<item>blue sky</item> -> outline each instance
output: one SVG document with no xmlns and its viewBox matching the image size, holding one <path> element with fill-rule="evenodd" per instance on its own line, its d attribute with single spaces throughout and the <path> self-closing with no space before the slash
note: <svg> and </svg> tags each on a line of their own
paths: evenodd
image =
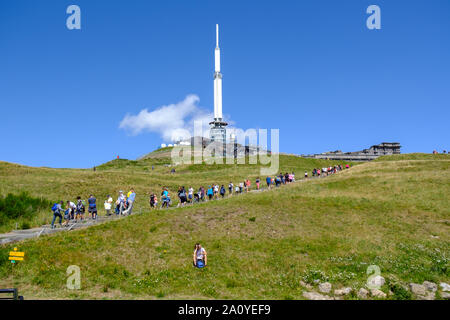
<svg viewBox="0 0 450 320">
<path fill-rule="evenodd" d="M 197 0 L 193 1 L 81 0 L 0 0 L 0 109 L 2 113 L 0 160 L 35 166 L 66 167 L 92 167 L 117 157 L 133 159 L 156 148 L 163 140 L 160 132 L 144 132 L 134 135 L 118 126 L 126 114 L 135 115 L 145 108 L 151 112 L 165 105 L 177 104 L 192 93 L 199 98 L 199 110 L 213 112 L 213 57 L 215 42 L 215 24 L 219 22 L 222 59 L 224 113 L 240 128 L 280 128 L 280 151 L 292 153 L 315 153 L 333 150 L 354 151 L 385 141 L 401 141 L 403 152 L 425 152 L 449 150 L 450 64 L 450 0 L 391 1 L 366 0 L 224 1 Z M 71 3 L 81 7 L 81 30 L 68 30 L 66 9 Z M 381 7 L 381 30 L 368 30 L 366 9 L 371 3 Z"/>
</svg>

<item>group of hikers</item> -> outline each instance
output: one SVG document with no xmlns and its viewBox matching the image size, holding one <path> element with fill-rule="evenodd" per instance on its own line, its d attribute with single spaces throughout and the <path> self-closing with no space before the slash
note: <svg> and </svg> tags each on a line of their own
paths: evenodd
<svg viewBox="0 0 450 320">
<path fill-rule="evenodd" d="M 325 167 L 321 169 L 320 168 L 318 169 L 314 168 L 312 172 L 312 176 L 314 177 L 318 177 L 329 176 L 327 175 L 333 174 L 344 169 L 344 166 L 340 164 L 338 165 L 327 167 Z M 349 164 L 346 164 L 345 167 L 347 169 L 350 167 Z M 305 178 L 307 178 L 307 172 L 305 172 Z"/>
<path fill-rule="evenodd" d="M 234 185 L 231 181 L 226 189 L 225 185 L 212 184 L 207 187 L 200 186 L 196 192 L 193 187 L 186 188 L 182 186 L 178 188 L 177 195 L 179 200 L 178 207 L 190 204 L 213 200 L 225 197 L 228 189 L 228 196 L 250 192 L 251 184 L 251 180 L 247 179 Z M 96 220 L 98 215 L 96 198 L 91 194 L 87 200 L 87 204 L 79 195 L 77 198 L 76 203 L 68 200 L 65 205 L 63 201 L 54 204 L 52 208 L 53 216 L 51 224 L 51 228 L 55 228 L 55 222 L 58 217 L 60 226 L 68 226 L 71 220 L 77 222 L 85 219 L 85 212 L 87 207 L 90 219 Z M 117 215 L 131 215 L 136 194 L 133 187 L 126 195 L 120 190 L 118 197 L 114 204 L 114 213 Z M 167 187 L 163 187 L 160 196 L 160 201 L 155 193 L 150 194 L 149 204 L 152 209 L 157 208 L 170 208 L 172 201 Z M 265 180 L 268 189 L 290 183 L 295 182 L 295 173 L 281 173 L 273 177 L 267 176 Z M 324 177 L 349 167 L 348 163 L 344 166 L 342 164 L 321 168 L 314 168 L 312 171 L 312 177 Z M 112 215 L 113 199 L 110 195 L 107 195 L 104 205 L 107 217 Z M 261 190 L 261 180 L 259 176 L 255 180 L 256 190 Z M 308 179 L 308 172 L 305 171 L 305 179 Z M 61 222 L 64 218 L 64 223 Z"/>
<path fill-rule="evenodd" d="M 226 189 L 226 186 L 213 183 L 206 188 L 201 185 L 196 191 L 191 185 L 188 189 L 184 186 L 180 186 L 177 191 L 176 195 L 179 201 L 177 207 L 182 207 L 188 204 L 196 203 L 224 198 L 227 194 L 227 190 L 228 188 L 228 196 L 249 192 L 252 186 L 250 179 L 234 184 L 231 181 Z M 168 187 L 163 187 L 160 196 L 160 200 L 158 200 L 158 196 L 154 193 L 150 194 L 149 204 L 152 209 L 161 208 L 169 208 L 172 204 L 172 199 L 169 193 Z M 294 172 L 290 173 L 281 173 L 273 177 L 267 176 L 265 179 L 268 189 L 290 183 L 295 182 L 295 176 Z M 344 165 L 334 165 L 336 166 L 319 169 L 314 168 L 312 172 L 312 177 L 322 177 L 334 173 L 343 169 Z M 261 180 L 259 176 L 255 180 L 256 190 L 261 190 Z M 308 178 L 308 172 L 305 170 L 305 178 Z M 344 168 L 349 168 L 348 163 Z"/>
<path fill-rule="evenodd" d="M 78 220 L 83 221 L 85 219 L 86 206 L 88 210 L 89 219 L 96 220 L 98 216 L 97 199 L 91 194 L 88 199 L 86 204 L 86 200 L 82 200 L 80 196 L 77 197 L 76 203 L 69 200 L 67 201 L 64 207 L 64 200 L 52 205 L 53 218 L 51 224 L 51 228 L 54 229 L 56 220 L 58 217 L 60 226 L 68 226 L 70 221 L 78 222 Z M 118 197 L 115 203 L 115 215 L 129 215 L 132 213 L 133 205 L 135 201 L 136 193 L 132 187 L 125 197 L 123 191 L 119 191 Z M 107 195 L 104 205 L 107 217 L 108 216 L 112 215 L 113 198 L 109 195 Z M 61 222 L 64 218 L 64 223 Z"/>
<path fill-rule="evenodd" d="M 85 220 L 86 205 L 88 209 L 89 218 L 96 220 L 98 215 L 96 199 L 91 193 L 86 203 L 79 195 L 75 203 L 69 200 L 67 201 L 65 207 L 63 201 L 54 204 L 52 208 L 53 214 L 53 218 L 51 224 L 51 229 L 55 228 L 55 222 L 58 217 L 60 226 L 68 226 L 70 220 L 74 220 L 75 222 Z M 227 192 L 224 185 L 212 184 L 206 188 L 202 186 L 195 192 L 193 186 L 187 189 L 183 186 L 178 188 L 177 194 L 179 201 L 178 206 L 183 206 L 187 203 L 193 203 L 218 199 L 219 197 L 224 198 Z M 131 215 L 136 196 L 134 189 L 133 187 L 126 195 L 120 190 L 118 197 L 114 204 L 114 213 L 117 215 Z M 287 184 L 295 182 L 295 175 L 293 171 L 292 173 L 281 173 L 273 177 L 269 176 L 265 178 L 267 188 L 278 187 L 283 184 Z M 199 268 L 207 267 L 207 251 L 197 242 L 194 247 L 193 262 L 193 266 Z M 326 167 L 320 169 L 314 168 L 312 171 L 312 177 L 324 177 L 350 167 L 347 163 L 345 166 L 339 164 L 334 166 Z M 240 182 L 235 185 L 231 182 L 228 185 L 228 192 L 229 196 L 249 192 L 251 188 L 251 183 L 249 179 Z M 169 208 L 172 202 L 167 187 L 162 187 L 160 208 Z M 113 199 L 110 195 L 107 195 L 104 205 L 106 216 L 112 215 Z M 155 194 L 151 192 L 150 199 L 150 208 L 158 208 L 158 200 Z M 261 180 L 259 177 L 255 179 L 256 190 L 261 190 Z M 305 179 L 308 179 L 308 172 L 305 171 Z M 61 223 L 64 215 L 64 224 Z"/>
<path fill-rule="evenodd" d="M 196 192 L 192 186 L 186 189 L 184 186 L 178 187 L 177 196 L 179 200 L 178 207 L 184 206 L 188 203 L 195 203 L 212 200 L 220 198 L 224 198 L 227 193 L 225 185 L 212 184 L 205 188 L 204 186 L 200 186 Z M 273 183 L 277 186 L 295 181 L 295 176 L 293 172 L 284 174 L 280 173 L 280 175 L 273 177 L 267 177 L 266 182 L 269 188 Z M 234 185 L 231 181 L 228 185 L 228 193 L 229 195 L 245 193 L 250 191 L 251 187 L 251 181 L 247 179 Z M 160 208 L 169 208 L 172 202 L 167 187 L 163 187 L 160 195 L 161 199 Z M 155 193 L 151 193 L 149 201 L 151 208 L 158 208 L 158 198 Z M 256 190 L 260 190 L 261 186 L 261 180 L 259 177 L 255 179 Z"/>
</svg>

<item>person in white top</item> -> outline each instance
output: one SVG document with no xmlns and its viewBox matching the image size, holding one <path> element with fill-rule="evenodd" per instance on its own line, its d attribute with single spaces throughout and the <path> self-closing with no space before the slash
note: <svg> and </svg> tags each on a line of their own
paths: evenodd
<svg viewBox="0 0 450 320">
<path fill-rule="evenodd" d="M 122 213 L 125 209 L 125 200 L 126 202 L 125 194 L 124 196 L 122 189 L 121 191 L 120 189 L 118 198 L 116 202 L 116 214 L 118 215 L 122 215 Z"/>
<path fill-rule="evenodd" d="M 191 202 L 192 202 L 193 198 L 193 194 L 194 190 L 191 186 L 188 190 L 188 201 Z"/>
<path fill-rule="evenodd" d="M 110 195 L 108 195 L 106 201 L 105 199 L 104 206 L 106 211 L 106 215 L 109 216 L 111 215 L 111 211 L 113 199 L 112 198 Z"/>
<path fill-rule="evenodd" d="M 217 198 L 218 198 L 219 188 L 220 187 L 216 184 L 215 186 L 214 184 L 214 190 L 213 188 L 214 193 L 214 197 Z"/>
<path fill-rule="evenodd" d="M 197 266 L 197 261 L 201 260 L 202 261 L 204 266 L 206 267 L 207 265 L 207 253 L 205 249 L 199 244 L 201 243 L 196 243 L 194 248 L 193 263 L 196 268 Z"/>
<path fill-rule="evenodd" d="M 75 217 L 76 208 L 76 204 L 74 202 L 70 201 L 69 200 L 69 204 L 68 206 L 70 210 L 70 218 L 72 221 Z"/>
</svg>

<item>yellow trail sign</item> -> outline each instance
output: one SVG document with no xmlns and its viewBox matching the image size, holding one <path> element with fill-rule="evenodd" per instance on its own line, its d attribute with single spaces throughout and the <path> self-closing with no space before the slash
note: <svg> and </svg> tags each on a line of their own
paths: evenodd
<svg viewBox="0 0 450 320">
<path fill-rule="evenodd" d="M 22 257 L 9 257 L 9 260 L 19 261 L 23 261 L 25 259 Z"/>
<path fill-rule="evenodd" d="M 25 253 L 17 251 L 17 248 L 14 248 L 14 251 L 11 251 L 9 254 L 9 261 L 10 259 L 12 263 L 15 263 L 15 261 L 23 261 Z"/>
</svg>

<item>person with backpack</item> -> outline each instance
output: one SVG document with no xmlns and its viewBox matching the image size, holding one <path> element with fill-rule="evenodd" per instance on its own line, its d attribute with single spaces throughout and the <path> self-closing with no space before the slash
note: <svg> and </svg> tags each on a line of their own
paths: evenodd
<svg viewBox="0 0 450 320">
<path fill-rule="evenodd" d="M 281 185 L 281 180 L 280 176 L 276 176 L 275 179 L 275 186 L 278 187 L 279 187 L 280 183 Z"/>
<path fill-rule="evenodd" d="M 62 216 L 61 212 L 63 211 L 62 206 L 64 202 L 62 201 L 61 201 L 58 203 L 53 204 L 52 208 L 51 209 L 53 213 L 53 218 L 51 224 L 51 229 L 53 229 L 55 228 L 54 224 L 56 220 L 57 217 L 59 217 L 59 224 L 62 228 Z"/>
<path fill-rule="evenodd" d="M 88 210 L 88 211 L 90 215 L 91 219 L 95 220 L 97 217 L 97 213 L 96 198 L 91 194 L 88 199 L 88 205 L 89 203 Z"/>
<path fill-rule="evenodd" d="M 77 222 L 79 217 L 81 221 L 84 219 L 85 209 L 85 207 L 83 201 L 82 201 L 80 196 L 78 196 L 77 199 L 76 210 L 76 214 L 75 219 Z"/>
<path fill-rule="evenodd" d="M 201 268 L 206 267 L 207 265 L 207 253 L 205 249 L 199 244 L 201 243 L 196 243 L 194 247 L 193 263 L 194 267 Z"/>
<path fill-rule="evenodd" d="M 188 200 L 191 204 L 193 201 L 193 197 L 194 189 L 191 187 L 189 187 L 188 192 Z"/>
<path fill-rule="evenodd" d="M 220 194 L 222 198 L 224 198 L 226 191 L 225 187 L 224 186 L 223 184 L 220 189 Z"/>
<path fill-rule="evenodd" d="M 179 188 L 178 195 L 180 202 L 178 206 L 180 206 L 184 207 L 187 201 L 187 197 L 185 188 L 184 186 Z"/>
</svg>

